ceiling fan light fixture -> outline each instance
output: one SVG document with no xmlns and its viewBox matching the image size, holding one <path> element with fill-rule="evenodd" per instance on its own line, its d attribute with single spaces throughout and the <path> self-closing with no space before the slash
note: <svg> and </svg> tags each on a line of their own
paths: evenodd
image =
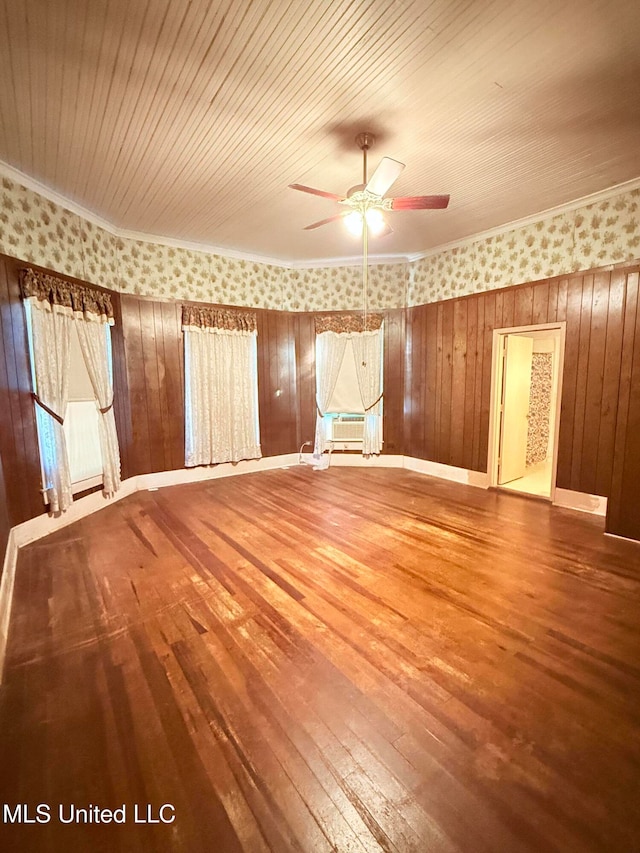
<svg viewBox="0 0 640 853">
<path fill-rule="evenodd" d="M 385 229 L 385 221 L 381 211 L 376 208 L 369 208 L 366 212 L 365 216 L 368 227 L 373 235 L 378 235 Z"/>
<path fill-rule="evenodd" d="M 344 219 L 345 224 L 350 233 L 354 236 L 361 236 L 363 228 L 363 222 L 367 222 L 367 227 L 371 234 L 375 236 L 380 234 L 385 229 L 386 223 L 381 211 L 375 208 L 368 208 L 364 214 L 358 210 L 352 210 Z"/>
<path fill-rule="evenodd" d="M 360 212 L 356 210 L 352 210 L 348 215 L 344 217 L 345 224 L 350 233 L 355 236 L 359 236 L 362 234 L 363 222 L 363 218 Z"/>
</svg>

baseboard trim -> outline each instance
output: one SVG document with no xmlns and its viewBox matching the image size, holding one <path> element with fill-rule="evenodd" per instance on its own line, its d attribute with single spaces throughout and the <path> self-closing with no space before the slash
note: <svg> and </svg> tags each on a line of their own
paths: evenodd
<svg viewBox="0 0 640 853">
<path fill-rule="evenodd" d="M 105 498 L 102 492 L 96 492 L 74 501 L 67 511 L 56 516 L 51 516 L 45 513 L 28 520 L 12 528 L 12 532 L 15 534 L 17 547 L 20 548 L 88 516 L 134 493 L 137 489 L 137 477 L 132 477 L 122 482 L 121 487 L 117 493 L 111 498 Z"/>
<path fill-rule="evenodd" d="M 188 468 L 142 475 L 137 476 L 137 490 L 159 488 L 205 481 L 244 474 L 276 469 L 298 464 L 298 454 L 294 453 L 252 460 L 244 460 L 237 463 L 224 463 L 210 467 L 202 467 Z"/>
<path fill-rule="evenodd" d="M 405 469 L 446 480 L 476 487 L 487 489 L 489 485 L 489 478 L 487 473 L 457 467 L 418 458 L 405 456 L 403 466 Z"/>
<path fill-rule="evenodd" d="M 606 516 L 607 506 L 607 498 L 602 496 L 588 494 L 571 490 L 567 490 L 556 487 L 553 502 L 554 506 L 576 510 L 600 516 Z"/>
<path fill-rule="evenodd" d="M 619 534 L 612 533 L 604 530 L 604 536 L 617 540 L 624 542 L 630 543 L 636 546 L 640 545 L 639 540 Z"/>
<path fill-rule="evenodd" d="M 329 468 L 334 467 L 348 467 L 369 468 L 373 467 L 382 468 L 403 468 L 403 457 L 399 455 L 383 454 L 366 457 L 359 453 L 347 453 L 339 451 L 333 451 L 329 457 Z M 307 465 L 312 466 L 314 459 L 312 453 L 302 453 L 301 457 Z M 296 464 L 298 461 L 298 457 L 296 457 Z"/>
</svg>

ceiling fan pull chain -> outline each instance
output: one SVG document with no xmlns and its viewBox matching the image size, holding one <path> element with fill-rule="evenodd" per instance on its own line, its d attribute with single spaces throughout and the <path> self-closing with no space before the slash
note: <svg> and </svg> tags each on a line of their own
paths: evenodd
<svg viewBox="0 0 640 853">
<path fill-rule="evenodd" d="M 368 289 L 368 227 L 366 217 L 363 217 L 362 225 L 363 247 L 363 332 L 367 332 Z"/>
</svg>

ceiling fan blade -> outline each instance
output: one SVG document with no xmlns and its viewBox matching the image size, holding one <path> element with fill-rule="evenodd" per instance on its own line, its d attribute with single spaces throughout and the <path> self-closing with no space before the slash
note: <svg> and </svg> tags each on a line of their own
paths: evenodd
<svg viewBox="0 0 640 853">
<path fill-rule="evenodd" d="M 391 158 L 383 157 L 380 163 L 369 180 L 365 189 L 372 194 L 383 197 L 386 193 L 405 167 L 405 165 Z"/>
<path fill-rule="evenodd" d="M 348 214 L 348 212 L 340 213 L 327 218 L 316 222 L 308 226 L 304 227 L 303 231 L 304 230 L 312 230 L 319 227 L 342 218 Z"/>
<path fill-rule="evenodd" d="M 391 208 L 393 210 L 437 209 L 443 209 L 447 207 L 450 199 L 450 195 L 435 195 L 431 196 L 422 196 L 393 198 Z"/>
<path fill-rule="evenodd" d="M 344 197 L 339 195 L 302 185 L 298 184 L 290 184 L 289 188 L 326 198 L 336 201 L 341 201 Z"/>
</svg>

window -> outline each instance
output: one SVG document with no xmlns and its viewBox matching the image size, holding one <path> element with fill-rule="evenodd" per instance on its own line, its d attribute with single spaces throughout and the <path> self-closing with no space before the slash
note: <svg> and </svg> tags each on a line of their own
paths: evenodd
<svg viewBox="0 0 640 853">
<path fill-rule="evenodd" d="M 75 323 L 72 325 L 70 351 L 69 396 L 64 426 L 72 485 L 73 494 L 103 483 L 103 463 L 99 432 L 99 413 L 89 375 L 84 360 Z M 109 364 L 111 368 L 111 350 L 110 327 L 105 324 L 105 334 L 107 338 L 107 350 L 109 354 Z"/>
<path fill-rule="evenodd" d="M 104 466 L 99 433 L 100 414 L 80 344 L 76 323 L 72 322 L 70 329 L 68 388 L 68 400 L 63 426 L 66 444 L 72 495 L 102 484 Z M 46 480 L 44 458 L 51 450 L 49 416 L 36 404 L 36 418 L 40 451 L 43 484 Z M 34 392 L 38 394 L 33 343 L 32 307 L 29 300 L 25 301 L 32 382 Z M 112 369 L 110 326 L 104 323 L 110 374 Z"/>
<path fill-rule="evenodd" d="M 372 326 L 367 325 L 367 331 L 363 331 L 362 317 L 347 315 L 318 318 L 316 324 L 316 404 L 318 412 L 314 455 L 319 456 L 329 445 L 335 449 L 362 449 L 363 455 L 379 454 L 382 446 L 383 335 L 381 316 L 372 320 Z"/>
<path fill-rule="evenodd" d="M 104 496 L 110 497 L 120 488 L 121 480 L 119 447 L 113 406 L 114 398 L 109 327 L 114 321 L 113 305 L 109 293 L 30 268 L 20 269 L 20 286 L 26 318 L 36 422 L 40 452 L 43 500 L 52 514 L 66 511 L 73 501 L 73 493 L 86 488 L 93 482 L 102 482 Z M 74 462 L 73 487 L 66 441 L 72 446 Z M 98 419 L 97 437 L 91 422 L 92 415 Z M 70 384 L 75 398 L 69 403 Z"/>
<path fill-rule="evenodd" d="M 185 361 L 185 463 L 187 467 L 261 458 L 258 411 L 257 352 L 257 335 L 255 314 L 218 309 L 183 306 L 183 321 Z"/>
<path fill-rule="evenodd" d="M 334 389 L 327 408 L 327 413 L 340 414 L 364 414 L 364 407 L 359 386 L 352 341 L 347 339 L 344 353 Z"/>
</svg>

